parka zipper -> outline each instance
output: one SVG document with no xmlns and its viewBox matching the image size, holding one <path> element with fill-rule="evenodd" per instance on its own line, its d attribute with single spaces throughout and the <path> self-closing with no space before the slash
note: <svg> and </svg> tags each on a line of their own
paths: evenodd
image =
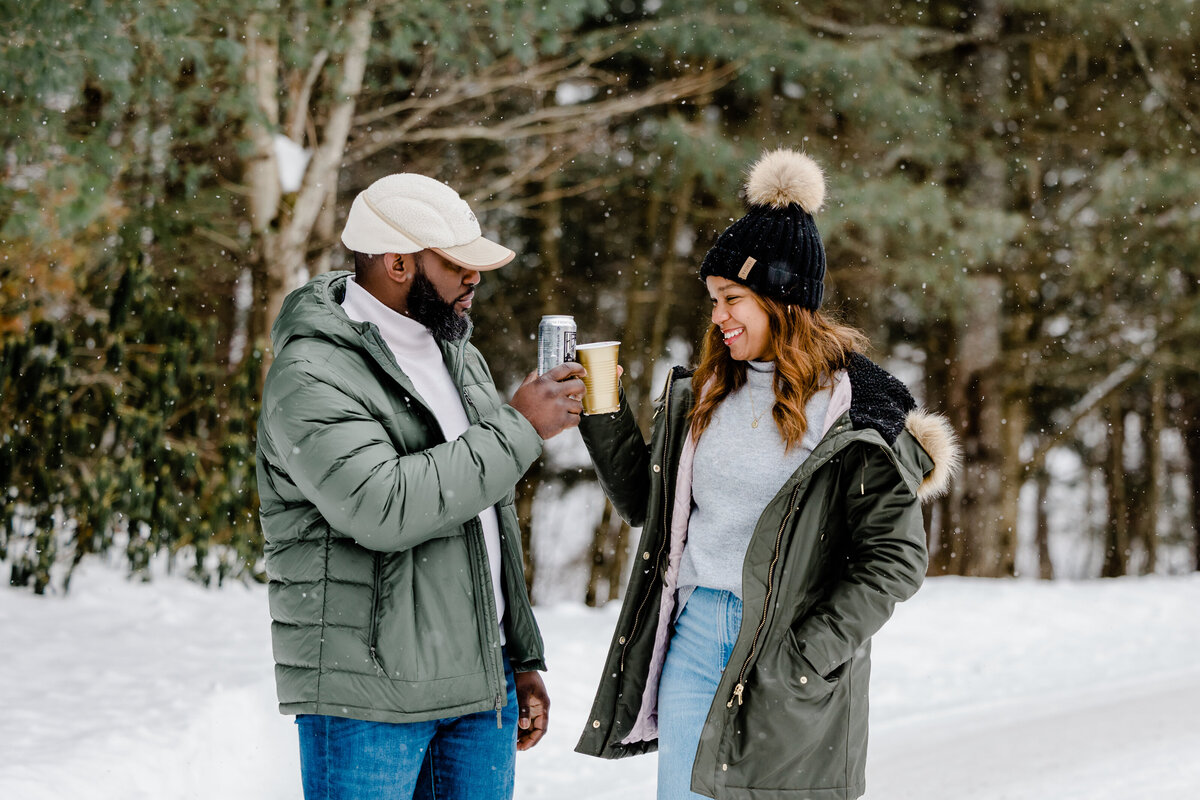
<svg viewBox="0 0 1200 800">
<path fill-rule="evenodd" d="M 467 337 L 463 337 L 458 346 L 458 360 L 454 383 L 460 395 L 470 408 L 472 413 L 468 415 L 468 424 L 477 424 L 481 418 L 479 411 L 463 386 L 463 376 L 465 372 L 465 353 Z M 490 637 L 484 634 L 482 643 L 484 652 L 485 670 L 490 685 L 496 687 L 495 705 L 497 728 L 503 729 L 502 710 L 504 695 L 500 685 L 500 678 L 492 676 L 493 671 L 487 667 L 494 661 L 488 655 L 491 645 Z M 474 526 L 468 523 L 469 532 L 473 532 L 478 528 L 478 537 L 468 537 L 468 549 L 473 552 L 478 548 L 471 545 L 473 544 L 484 546 L 483 562 L 489 566 L 487 585 L 494 591 L 494 587 L 490 587 L 490 565 L 487 558 L 486 547 L 481 526 Z M 488 598 L 481 593 L 483 610 L 489 624 L 494 615 L 486 613 L 488 608 Z M 479 559 L 473 557 L 472 562 L 478 571 Z M 495 628 L 498 632 L 499 621 L 497 617 Z M 484 581 L 477 581 L 476 585 L 481 585 Z M 474 522 L 478 522 L 477 516 Z"/>
<path fill-rule="evenodd" d="M 797 509 L 795 505 L 797 494 L 801 488 L 798 483 L 790 495 L 788 503 L 788 511 L 781 523 L 777 534 L 773 556 L 767 575 L 767 585 L 762 616 L 756 628 L 749 652 L 739 671 L 738 678 L 732 694 L 727 704 L 727 708 L 731 708 L 736 700 L 739 706 L 742 705 L 745 688 L 744 683 L 748 666 L 754 658 L 757 649 L 759 638 L 765 625 L 769 611 L 773 588 L 775 568 L 779 559 L 783 535 L 790 517 Z"/>
<path fill-rule="evenodd" d="M 380 572 L 380 554 L 376 551 L 373 555 L 373 586 L 371 615 L 368 639 L 370 655 L 373 663 L 380 676 L 386 676 L 386 672 L 379 661 L 376 648 L 377 621 L 379 610 Z"/>
<path fill-rule="evenodd" d="M 669 404 L 671 391 L 675 378 L 672 372 L 665 389 L 663 406 L 664 410 L 663 463 L 661 467 L 663 486 L 663 527 L 660 546 L 652 568 L 657 570 L 662 561 L 663 551 L 670 539 L 668 505 L 669 490 L 668 479 L 669 470 L 667 462 L 670 450 L 669 426 L 670 422 Z M 623 646 L 619 666 L 620 672 L 624 671 L 626 652 L 632 642 L 640 624 L 641 615 L 652 593 L 651 588 L 653 581 L 648 587 L 636 612 L 633 624 Z"/>
<path fill-rule="evenodd" d="M 495 691 L 495 707 L 498 727 L 502 727 L 501 709 L 503 704 L 503 692 L 501 688 L 501 678 L 495 674 L 493 659 L 490 652 L 494 649 L 499 651 L 498 647 L 494 648 L 489 634 L 481 624 L 477 631 L 480 635 L 483 656 L 489 687 Z M 483 563 L 487 563 L 486 549 L 483 543 L 482 529 L 476 518 L 467 523 L 468 529 L 467 542 L 473 568 L 471 577 L 476 578 L 475 585 L 480 588 L 485 581 L 479 580 L 479 549 L 484 546 Z M 477 592 L 477 605 L 481 619 L 487 619 L 485 625 L 489 625 L 496 615 L 489 613 L 490 588 L 488 592 Z M 499 620 L 493 628 L 498 631 Z M 490 587 L 490 577 L 487 582 Z"/>
</svg>

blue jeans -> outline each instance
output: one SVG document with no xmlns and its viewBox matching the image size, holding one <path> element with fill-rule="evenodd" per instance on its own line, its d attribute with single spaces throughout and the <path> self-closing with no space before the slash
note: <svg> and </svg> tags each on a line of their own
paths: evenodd
<svg viewBox="0 0 1200 800">
<path fill-rule="evenodd" d="M 742 601 L 731 592 L 700 587 L 694 590 L 675 623 L 661 677 L 658 698 L 659 750 L 658 759 L 658 800 L 709 800 L 703 796 L 690 791 L 692 769 L 704 725 L 717 688 L 739 632 L 742 614 Z"/>
<path fill-rule="evenodd" d="M 512 670 L 504 659 L 508 701 L 502 711 L 500 728 L 494 709 L 453 718 L 411 723 L 383 723 L 320 715 L 300 715 L 295 719 L 299 729 L 302 780 L 305 800 L 510 800 L 513 795 L 518 712 Z"/>
</svg>

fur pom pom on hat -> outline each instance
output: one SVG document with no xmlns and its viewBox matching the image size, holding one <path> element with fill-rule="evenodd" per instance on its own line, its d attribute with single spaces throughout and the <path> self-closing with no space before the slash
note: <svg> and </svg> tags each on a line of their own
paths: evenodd
<svg viewBox="0 0 1200 800">
<path fill-rule="evenodd" d="M 825 184 L 821 169 L 809 156 L 792 150 L 781 149 L 766 154 L 752 166 L 744 189 L 749 211 L 721 234 L 702 262 L 701 277 L 718 276 L 744 284 L 759 294 L 816 311 L 821 305 L 826 264 L 825 250 L 813 218 L 824 202 Z"/>
<path fill-rule="evenodd" d="M 783 149 L 766 154 L 753 166 L 746 184 L 746 197 L 751 206 L 770 206 L 776 208 L 784 208 L 794 203 L 810 214 L 815 214 L 823 205 L 825 190 L 824 178 L 820 167 L 807 155 Z"/>
</svg>

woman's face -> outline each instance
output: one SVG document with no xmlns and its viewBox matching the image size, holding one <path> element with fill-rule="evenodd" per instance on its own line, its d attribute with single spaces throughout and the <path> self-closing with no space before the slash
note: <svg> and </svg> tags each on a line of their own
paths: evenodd
<svg viewBox="0 0 1200 800">
<path fill-rule="evenodd" d="M 713 305 L 711 319 L 713 324 L 720 328 L 731 356 L 736 360 L 770 360 L 773 356 L 770 340 L 769 317 L 755 292 L 743 285 L 721 277 L 710 276 L 705 279 Z"/>
</svg>

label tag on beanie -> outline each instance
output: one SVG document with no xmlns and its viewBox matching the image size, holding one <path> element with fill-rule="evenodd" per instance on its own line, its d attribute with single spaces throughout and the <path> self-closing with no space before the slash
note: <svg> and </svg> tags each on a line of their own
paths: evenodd
<svg viewBox="0 0 1200 800">
<path fill-rule="evenodd" d="M 738 273 L 738 278 L 741 280 L 745 280 L 756 263 L 756 259 L 753 257 L 747 257 Z"/>
</svg>

